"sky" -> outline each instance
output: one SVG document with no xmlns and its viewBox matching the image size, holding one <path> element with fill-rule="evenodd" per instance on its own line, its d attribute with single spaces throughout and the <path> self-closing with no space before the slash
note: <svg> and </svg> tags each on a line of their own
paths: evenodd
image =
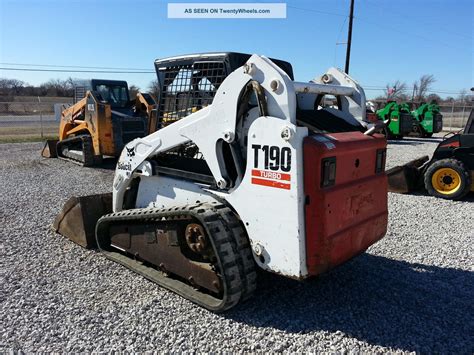
<svg viewBox="0 0 474 355">
<path fill-rule="evenodd" d="M 287 19 L 167 19 L 167 2 L 199 2 L 192 0 L 181 1 L 133 0 L 0 0 L 0 68 L 32 68 L 24 64 L 126 68 L 153 70 L 154 59 L 183 54 L 222 51 L 233 51 L 260 54 L 289 61 L 293 66 L 296 80 L 305 82 L 324 73 L 329 66 L 344 67 L 346 45 L 335 43 L 346 42 L 350 0 L 292 0 L 238 1 L 243 2 L 283 2 L 287 4 Z M 397 80 L 405 81 L 409 87 L 423 74 L 432 74 L 437 79 L 432 88 L 443 97 L 455 96 L 463 89 L 468 90 L 473 86 L 474 58 L 474 0 L 397 0 L 355 0 L 355 4 L 350 74 L 365 88 L 368 98 L 382 94 L 381 87 Z M 0 69 L 0 77 L 19 79 L 34 85 L 56 78 L 88 78 L 123 79 L 146 90 L 155 73 L 130 74 L 74 73 L 13 71 Z M 237 2 L 206 0 L 201 2 Z M 45 69 L 62 69 L 51 67 L 41 67 Z"/>
</svg>

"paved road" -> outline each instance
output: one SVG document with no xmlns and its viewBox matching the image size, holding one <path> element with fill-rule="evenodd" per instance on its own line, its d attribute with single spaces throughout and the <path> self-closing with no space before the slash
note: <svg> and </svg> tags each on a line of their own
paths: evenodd
<svg viewBox="0 0 474 355">
<path fill-rule="evenodd" d="M 0 127 L 4 126 L 31 125 L 36 125 L 40 124 L 41 120 L 41 116 L 39 115 L 16 116 L 0 116 Z M 43 115 L 42 117 L 43 123 L 57 122 L 54 115 Z"/>
</svg>

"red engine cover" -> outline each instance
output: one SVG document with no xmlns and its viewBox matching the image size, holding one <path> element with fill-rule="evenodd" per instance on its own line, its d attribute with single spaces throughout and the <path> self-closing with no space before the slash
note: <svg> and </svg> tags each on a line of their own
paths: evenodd
<svg viewBox="0 0 474 355">
<path fill-rule="evenodd" d="M 381 135 L 368 136 L 358 132 L 328 134 L 317 134 L 309 136 L 304 140 L 304 185 L 306 197 L 305 215 L 307 266 L 310 275 L 316 275 L 334 267 L 365 251 L 368 247 L 383 237 L 386 233 L 388 217 L 387 198 L 387 178 L 384 172 L 386 141 Z M 336 162 L 335 180 L 331 186 L 323 187 L 322 182 L 324 178 L 322 165 L 325 158 Z M 377 150 L 383 154 L 383 167 L 381 172 L 376 173 Z"/>
</svg>

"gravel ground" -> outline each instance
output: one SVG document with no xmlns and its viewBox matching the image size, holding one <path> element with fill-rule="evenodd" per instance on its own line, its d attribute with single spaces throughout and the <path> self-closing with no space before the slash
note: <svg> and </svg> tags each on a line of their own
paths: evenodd
<svg viewBox="0 0 474 355">
<path fill-rule="evenodd" d="M 473 319 L 474 279 L 473 274 L 474 200 L 473 193 L 463 202 L 446 201 L 421 194 L 414 196 L 389 194 L 390 222 L 387 236 L 364 254 L 323 276 L 301 283 L 268 274 L 260 276 L 258 294 L 252 300 L 222 315 L 212 314 L 161 288 L 92 251 L 85 250 L 50 231 L 49 226 L 68 196 L 110 191 L 112 180 L 111 170 L 83 168 L 54 159 L 39 159 L 40 144 L 2 144 L 0 148 L 0 223 L 1 303 L 0 350 L 45 351 L 181 351 L 290 351 L 371 352 L 474 353 L 474 323 Z M 408 161 L 423 154 L 431 154 L 438 140 L 406 139 L 389 145 L 388 160 L 390 166 Z"/>
</svg>

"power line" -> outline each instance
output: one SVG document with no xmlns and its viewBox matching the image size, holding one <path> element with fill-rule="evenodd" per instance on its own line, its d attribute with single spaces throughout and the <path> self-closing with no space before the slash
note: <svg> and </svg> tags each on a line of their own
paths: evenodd
<svg viewBox="0 0 474 355">
<path fill-rule="evenodd" d="M 341 37 L 342 30 L 346 22 L 348 17 L 345 17 L 343 22 L 338 33 L 338 35 L 336 41 L 334 55 L 334 66 L 336 66 L 337 47 L 339 44 L 343 44 L 344 43 L 339 43 L 340 35 Z"/>
<path fill-rule="evenodd" d="M 156 73 L 153 71 L 126 71 L 92 70 L 72 70 L 50 69 L 45 69 L 23 68 L 10 68 L 0 67 L 0 70 L 23 71 L 28 71 L 51 72 L 80 73 L 99 73 L 122 74 L 147 74 Z M 438 89 L 426 90 L 431 93 L 454 94 L 461 94 L 461 91 L 452 91 L 444 89 L 436 90 Z M 372 91 L 377 90 L 386 90 L 386 87 L 374 85 L 363 85 L 364 90 L 370 90 Z M 58 65 L 57 67 L 63 67 Z"/>
<path fill-rule="evenodd" d="M 354 19 L 374 25 L 390 31 L 397 32 L 401 34 L 410 36 L 415 36 L 424 40 L 423 44 L 426 45 L 428 41 L 435 42 L 440 45 L 453 49 L 459 50 L 461 48 L 445 43 L 441 42 L 438 40 L 432 39 L 416 33 L 411 33 L 405 32 L 393 27 L 389 26 L 386 24 L 381 24 L 358 16 L 354 16 Z M 314 12 L 328 15 L 345 17 L 346 15 L 338 13 L 323 11 L 313 9 L 291 6 L 287 5 L 287 7 L 303 11 Z"/>
<path fill-rule="evenodd" d="M 22 63 L 0 63 L 0 65 L 6 65 L 11 66 L 9 65 L 18 66 L 40 67 L 65 68 L 69 68 L 90 69 L 98 69 L 119 70 L 143 71 L 147 71 L 149 69 L 137 68 L 130 68 L 110 67 L 88 66 L 65 65 L 40 64 Z"/>
<path fill-rule="evenodd" d="M 101 70 L 71 70 L 63 69 L 65 70 L 59 69 L 45 69 L 23 68 L 14 68 L 0 67 L 0 70 L 13 71 L 19 71 L 42 72 L 51 72 L 74 73 L 101 73 L 124 74 L 146 74 L 155 73 L 155 71 L 123 71 Z"/>
<path fill-rule="evenodd" d="M 425 20 L 425 18 L 423 17 L 411 15 L 410 13 L 397 11 L 392 8 L 389 8 L 385 7 L 386 10 L 391 13 L 395 13 L 400 15 L 400 16 L 396 18 L 404 20 L 405 19 L 411 19 L 410 21 L 414 20 L 418 23 L 423 23 L 429 25 L 433 25 L 439 27 L 439 22 L 435 23 L 430 22 Z M 450 33 L 454 35 L 461 36 L 469 39 L 473 39 L 473 37 L 468 35 L 469 34 L 464 34 L 457 32 L 453 32 L 450 28 L 442 27 L 440 28 L 442 28 L 444 32 Z M 366 0 L 374 6 L 377 7 L 382 7 L 383 9 L 383 2 L 374 2 L 370 0 Z"/>
<path fill-rule="evenodd" d="M 409 37 L 413 37 L 414 36 L 424 40 L 426 42 L 421 42 L 425 45 L 427 44 L 426 41 L 433 42 L 437 43 L 439 45 L 446 46 L 445 47 L 459 50 L 460 48 L 440 41 L 432 38 L 426 37 L 417 33 L 411 33 L 399 30 L 399 29 L 389 26 L 386 25 L 388 24 L 382 24 L 363 18 L 359 17 L 355 17 L 357 20 L 370 24 L 377 26 L 383 29 L 388 30 L 399 33 L 405 35 Z"/>
<path fill-rule="evenodd" d="M 335 16 L 345 17 L 348 15 L 332 12 L 330 12 L 318 10 L 305 8 L 298 7 L 287 5 L 288 8 L 291 8 L 303 11 L 306 11 L 318 13 Z"/>
<path fill-rule="evenodd" d="M 426 92 L 432 93 L 443 94 L 447 94 L 456 95 L 464 93 L 462 91 L 454 91 L 442 90 L 432 89 L 430 90 L 426 90 Z M 365 91 L 384 91 L 388 88 L 384 87 L 374 86 L 366 85 L 368 86 L 362 86 Z"/>
</svg>

